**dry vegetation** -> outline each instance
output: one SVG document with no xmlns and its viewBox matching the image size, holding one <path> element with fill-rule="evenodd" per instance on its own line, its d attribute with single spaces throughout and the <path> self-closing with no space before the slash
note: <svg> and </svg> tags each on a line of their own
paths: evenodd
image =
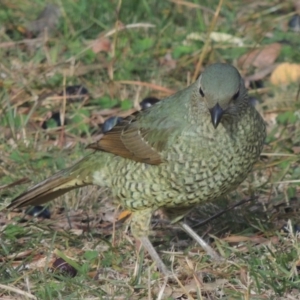
<svg viewBox="0 0 300 300">
<path fill-rule="evenodd" d="M 299 189 L 300 117 L 299 87 L 300 69 L 299 35 L 300 17 L 295 15 L 300 7 L 299 1 L 239 1 L 183 1 L 179 0 L 157 1 L 138 1 L 56 0 L 50 5 L 43 0 L 30 1 L 26 0 L 2 0 L 0 12 L 0 254 L 0 299 L 300 299 Z M 85 146 L 101 136 L 101 124 L 111 116 L 125 116 L 140 108 L 138 103 L 145 97 L 152 96 L 160 99 L 184 87 L 194 80 L 205 66 L 216 61 L 228 62 L 238 67 L 246 81 L 253 101 L 266 120 L 268 127 L 268 136 L 261 159 L 248 179 L 229 197 L 207 206 L 198 208 L 185 219 L 226 258 L 225 262 L 217 264 L 211 261 L 199 246 L 174 225 L 169 224 L 158 211 L 153 218 L 154 244 L 174 274 L 174 278 L 166 282 L 146 253 L 139 249 L 130 233 L 126 215 L 121 208 L 113 204 L 109 192 L 93 187 L 71 192 L 47 207 L 50 218 L 33 217 L 23 211 L 8 212 L 5 208 L 12 198 L 23 190 L 32 182 L 37 182 L 56 171 L 70 165 L 87 153 Z M 203 224 L 199 223 L 221 210 L 225 213 Z M 240 201 L 249 199 L 239 206 L 226 210 L 230 206 Z"/>
</svg>

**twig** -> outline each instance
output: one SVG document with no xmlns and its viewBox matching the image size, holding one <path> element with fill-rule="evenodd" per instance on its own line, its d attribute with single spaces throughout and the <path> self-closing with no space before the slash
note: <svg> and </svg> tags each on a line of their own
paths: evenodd
<svg viewBox="0 0 300 300">
<path fill-rule="evenodd" d="M 194 228 L 202 226 L 216 218 L 220 216 L 226 212 L 236 207 L 246 203 L 257 199 L 259 197 L 250 197 L 250 198 L 243 200 L 240 201 L 219 212 L 218 212 L 212 216 L 208 218 L 203 221 L 199 222 L 192 226 L 192 228 Z"/>
<path fill-rule="evenodd" d="M 220 0 L 218 6 L 216 10 L 213 18 L 210 25 L 207 35 L 205 43 L 203 47 L 197 64 L 193 77 L 193 83 L 197 78 L 198 76 L 203 63 L 203 61 L 207 52 L 208 46 L 210 42 L 210 36 L 216 24 L 223 2 L 223 0 Z"/>
<path fill-rule="evenodd" d="M 27 292 L 21 290 L 15 287 L 0 284 L 0 289 L 1 289 L 17 293 L 18 294 L 22 295 L 30 299 L 36 299 L 34 300 L 38 299 L 33 295 Z"/>
</svg>

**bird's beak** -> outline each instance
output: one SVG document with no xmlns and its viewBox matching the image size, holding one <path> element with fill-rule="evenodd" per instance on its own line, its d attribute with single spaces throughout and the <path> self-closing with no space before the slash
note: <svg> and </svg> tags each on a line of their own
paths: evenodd
<svg viewBox="0 0 300 300">
<path fill-rule="evenodd" d="M 221 120 L 222 116 L 224 112 L 223 110 L 218 103 L 214 106 L 214 107 L 210 109 L 211 119 L 213 125 L 215 129 L 216 129 Z"/>
</svg>

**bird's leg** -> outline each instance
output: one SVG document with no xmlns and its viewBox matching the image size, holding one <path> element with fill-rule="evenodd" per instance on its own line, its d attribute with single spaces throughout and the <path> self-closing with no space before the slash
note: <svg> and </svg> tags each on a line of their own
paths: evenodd
<svg viewBox="0 0 300 300">
<path fill-rule="evenodd" d="M 185 232 L 191 236 L 206 252 L 212 259 L 216 261 L 220 261 L 224 259 L 218 255 L 215 250 L 210 247 L 192 228 L 188 225 L 182 221 L 180 221 L 179 224 Z"/>
<path fill-rule="evenodd" d="M 171 225 L 172 224 L 178 223 L 184 231 L 194 239 L 206 252 L 212 259 L 216 261 L 220 261 L 223 260 L 202 238 L 188 225 L 181 220 L 192 210 L 188 207 L 184 208 L 184 207 L 179 210 L 176 208 L 169 208 L 164 210 L 165 213 L 171 221 Z"/>
<path fill-rule="evenodd" d="M 134 237 L 140 240 L 143 246 L 148 252 L 153 260 L 156 264 L 157 267 L 164 275 L 169 276 L 171 273 L 163 262 L 155 249 L 150 241 L 148 237 L 150 224 L 152 213 L 152 209 L 143 209 L 145 210 L 137 211 L 133 212 L 132 216 L 131 225 L 131 231 Z"/>
<path fill-rule="evenodd" d="M 139 239 L 141 242 L 143 246 L 148 252 L 155 263 L 157 267 L 165 276 L 169 276 L 172 274 L 168 269 L 161 259 L 157 252 L 150 241 L 148 237 L 144 236 L 145 237 L 140 237 Z"/>
</svg>

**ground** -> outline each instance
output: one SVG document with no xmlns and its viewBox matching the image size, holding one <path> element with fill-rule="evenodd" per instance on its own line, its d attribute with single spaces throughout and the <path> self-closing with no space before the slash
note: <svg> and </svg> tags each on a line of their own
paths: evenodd
<svg viewBox="0 0 300 300">
<path fill-rule="evenodd" d="M 0 19 L 0 210 L 0 299 L 300 299 L 299 257 L 300 251 L 298 206 L 299 199 L 300 107 L 299 101 L 300 55 L 298 1 L 201 1 L 201 5 L 196 1 L 109 1 L 59 0 L 47 3 L 43 0 L 36 0 L 34 7 L 29 0 L 5 0 L 1 2 Z M 182 232 L 178 226 L 170 224 L 158 210 L 153 217 L 151 239 L 165 262 L 175 275 L 167 281 L 156 269 L 148 254 L 142 251 L 131 235 L 126 212 L 115 204 L 108 191 L 93 186 L 71 192 L 49 204 L 43 215 L 50 218 L 30 216 L 28 211 L 7 211 L 6 207 L 12 199 L 30 185 L 73 163 L 90 152 L 85 146 L 101 137 L 103 122 L 113 116 L 126 116 L 140 108 L 140 101 L 149 96 L 161 99 L 191 84 L 207 65 L 218 61 L 230 63 L 238 68 L 245 80 L 253 103 L 266 120 L 268 135 L 261 158 L 247 179 L 236 191 L 214 203 L 197 208 L 185 220 L 227 260 L 221 263 L 213 262 L 197 244 Z M 210 218 L 219 212 L 224 214 Z"/>
</svg>

